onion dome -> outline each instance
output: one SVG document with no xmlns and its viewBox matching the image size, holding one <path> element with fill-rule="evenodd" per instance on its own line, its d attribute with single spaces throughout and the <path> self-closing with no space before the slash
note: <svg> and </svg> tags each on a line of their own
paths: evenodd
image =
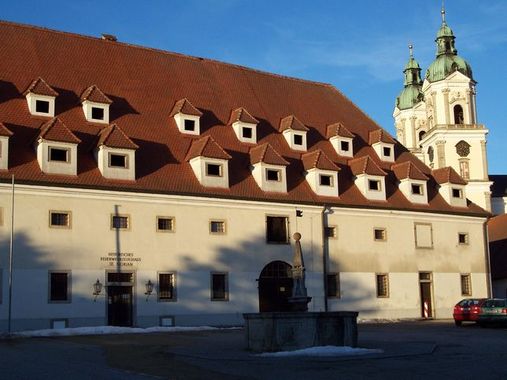
<svg viewBox="0 0 507 380">
<path fill-rule="evenodd" d="M 421 69 L 418 63 L 413 56 L 413 46 L 409 44 L 409 49 L 410 55 L 409 60 L 405 66 L 404 71 L 404 89 L 400 93 L 396 99 L 396 107 L 401 110 L 412 108 L 418 103 L 424 100 L 424 96 L 422 90 L 422 81 L 420 75 Z"/>
</svg>

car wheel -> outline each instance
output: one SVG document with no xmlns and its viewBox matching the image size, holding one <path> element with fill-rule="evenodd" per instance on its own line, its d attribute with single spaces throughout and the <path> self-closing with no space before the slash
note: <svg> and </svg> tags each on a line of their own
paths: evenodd
<svg viewBox="0 0 507 380">
<path fill-rule="evenodd" d="M 456 320 L 454 322 L 456 326 L 461 326 L 462 325 L 462 321 Z"/>
</svg>

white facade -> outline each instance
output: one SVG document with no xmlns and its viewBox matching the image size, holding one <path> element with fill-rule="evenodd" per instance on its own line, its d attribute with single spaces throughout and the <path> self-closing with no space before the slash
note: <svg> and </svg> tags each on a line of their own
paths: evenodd
<svg viewBox="0 0 507 380">
<path fill-rule="evenodd" d="M 4 170 L 8 169 L 8 165 L 9 147 L 9 137 L 7 136 L 0 136 L 0 170 Z"/>
</svg>

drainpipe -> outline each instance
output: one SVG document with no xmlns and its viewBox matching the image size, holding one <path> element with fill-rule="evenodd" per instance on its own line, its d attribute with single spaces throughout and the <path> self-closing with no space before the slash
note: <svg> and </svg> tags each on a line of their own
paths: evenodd
<svg viewBox="0 0 507 380">
<path fill-rule="evenodd" d="M 486 256 L 487 268 L 489 273 L 487 275 L 488 294 L 488 298 L 489 298 L 493 297 L 492 290 L 492 283 L 491 262 L 491 258 L 489 246 L 489 234 L 487 224 L 488 220 L 486 220 L 483 225 L 484 232 L 485 248 Z"/>
<path fill-rule="evenodd" d="M 327 215 L 326 213 L 327 207 L 325 204 L 321 212 L 322 228 L 322 240 L 323 274 L 324 296 L 324 312 L 328 312 L 327 286 L 328 262 L 327 264 L 328 250 L 328 245 L 326 241 L 326 235 L 325 228 L 327 225 Z"/>
</svg>

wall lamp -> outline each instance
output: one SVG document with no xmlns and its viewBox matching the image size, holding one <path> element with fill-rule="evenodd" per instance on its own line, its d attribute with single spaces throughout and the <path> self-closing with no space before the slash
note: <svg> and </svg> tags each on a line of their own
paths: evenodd
<svg viewBox="0 0 507 380">
<path fill-rule="evenodd" d="M 147 302 L 150 295 L 151 295 L 153 291 L 154 285 L 151 281 L 152 280 L 147 280 L 149 281 L 145 284 L 146 290 L 145 295 L 147 296 L 146 299 Z"/>
<path fill-rule="evenodd" d="M 101 282 L 100 282 L 98 278 L 95 283 L 93 285 L 93 290 L 94 288 L 93 295 L 95 296 L 94 298 L 94 302 L 96 302 L 97 297 L 102 291 L 103 286 Z"/>
</svg>

